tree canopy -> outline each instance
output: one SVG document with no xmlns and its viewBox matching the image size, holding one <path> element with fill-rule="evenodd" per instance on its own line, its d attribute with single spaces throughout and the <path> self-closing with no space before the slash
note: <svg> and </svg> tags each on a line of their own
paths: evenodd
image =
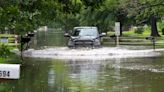
<svg viewBox="0 0 164 92">
<path fill-rule="evenodd" d="M 151 36 L 159 36 L 156 23 L 158 20 L 162 20 L 161 19 L 164 15 L 164 1 L 162 0 L 125 0 L 121 2 L 122 6 L 127 13 L 129 18 L 132 18 L 135 23 L 136 24 L 140 25 L 147 24 L 151 25 Z"/>
<path fill-rule="evenodd" d="M 112 30 L 113 30 L 114 24 L 117 21 L 121 23 L 121 27 L 120 28 L 122 33 L 122 31 L 123 27 L 127 25 L 140 25 L 147 24 L 151 25 L 152 29 L 151 35 L 158 36 L 158 32 L 156 26 L 156 22 L 160 20 L 161 20 L 164 15 L 164 4 L 163 0 L 0 0 L 0 29 L 1 31 L 6 30 L 10 30 L 14 32 L 15 33 L 22 34 L 26 32 L 31 31 L 39 27 L 40 26 L 54 24 L 59 26 L 57 27 L 63 28 L 63 30 L 69 30 L 76 26 L 82 25 L 83 26 L 98 26 L 99 29 L 106 32 Z"/>
</svg>

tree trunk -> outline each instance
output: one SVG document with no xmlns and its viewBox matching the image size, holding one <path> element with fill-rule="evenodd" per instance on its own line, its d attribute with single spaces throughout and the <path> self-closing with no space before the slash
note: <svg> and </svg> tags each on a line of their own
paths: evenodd
<svg viewBox="0 0 164 92">
<path fill-rule="evenodd" d="M 151 36 L 157 37 L 161 37 L 160 36 L 157 29 L 157 22 L 156 17 L 152 16 L 151 19 Z"/>
<path fill-rule="evenodd" d="M 124 19 L 122 15 L 118 15 L 117 17 L 117 21 L 120 22 L 120 36 L 122 36 L 123 28 L 123 23 Z"/>
</svg>

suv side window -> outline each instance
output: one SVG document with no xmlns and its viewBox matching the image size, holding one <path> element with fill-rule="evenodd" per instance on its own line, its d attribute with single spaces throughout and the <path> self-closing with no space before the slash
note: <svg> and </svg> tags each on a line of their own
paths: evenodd
<svg viewBox="0 0 164 92">
<path fill-rule="evenodd" d="M 76 29 L 73 33 L 73 36 L 79 36 L 80 30 Z"/>
</svg>

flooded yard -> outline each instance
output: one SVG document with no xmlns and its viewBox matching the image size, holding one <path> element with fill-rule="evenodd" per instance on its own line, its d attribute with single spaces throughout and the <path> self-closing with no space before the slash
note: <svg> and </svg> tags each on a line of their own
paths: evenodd
<svg viewBox="0 0 164 92">
<path fill-rule="evenodd" d="M 21 73 L 21 78 L 18 80 L 1 80 L 0 85 L 0 91 L 3 92 L 58 92 L 149 92 L 162 92 L 164 91 L 163 87 L 164 83 L 164 68 L 163 57 L 151 57 L 147 58 L 131 58 L 113 59 L 109 59 L 104 61 L 94 60 L 82 61 L 84 60 L 66 60 L 46 59 L 26 58 L 26 59 L 23 63 Z"/>
<path fill-rule="evenodd" d="M 72 49 L 66 49 L 66 47 L 58 49 L 51 47 L 51 48 L 46 46 L 66 46 L 63 38 L 62 39 L 52 38 L 60 35 L 50 34 L 45 35 L 50 35 L 48 38 L 43 34 L 38 35 L 40 42 L 38 39 L 36 43 L 41 45 L 34 45 L 34 47 L 38 47 L 37 50 L 32 50 L 34 57 L 26 57 L 22 63 L 20 79 L 18 80 L 8 80 L 0 79 L 0 92 L 164 92 L 164 87 L 163 89 L 164 81 L 164 53 L 159 51 L 145 50 L 149 47 L 142 46 L 136 47 L 138 46 L 125 46 L 120 48 L 112 47 L 108 47 L 97 49 L 76 49 L 78 50 Z M 54 55 L 62 56 L 67 56 L 67 58 L 55 57 Z M 41 53 L 37 51 L 42 49 Z M 83 60 L 82 57 L 86 57 Z M 38 55 L 39 57 L 35 56 Z"/>
</svg>

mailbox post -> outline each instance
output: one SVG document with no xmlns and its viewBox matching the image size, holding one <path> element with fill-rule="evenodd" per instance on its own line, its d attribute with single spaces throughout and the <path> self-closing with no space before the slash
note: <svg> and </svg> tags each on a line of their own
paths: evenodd
<svg viewBox="0 0 164 92">
<path fill-rule="evenodd" d="M 150 40 L 152 43 L 154 51 L 155 49 L 155 44 L 156 46 L 155 39 L 153 36 L 149 36 L 151 37 L 146 37 L 146 40 Z"/>
<path fill-rule="evenodd" d="M 28 48 L 28 44 L 31 39 L 30 37 L 23 37 L 21 34 L 21 49 L 20 47 L 21 53 L 21 58 L 23 61 L 23 51 Z M 24 45 L 27 44 L 25 49 L 24 50 Z"/>
</svg>

